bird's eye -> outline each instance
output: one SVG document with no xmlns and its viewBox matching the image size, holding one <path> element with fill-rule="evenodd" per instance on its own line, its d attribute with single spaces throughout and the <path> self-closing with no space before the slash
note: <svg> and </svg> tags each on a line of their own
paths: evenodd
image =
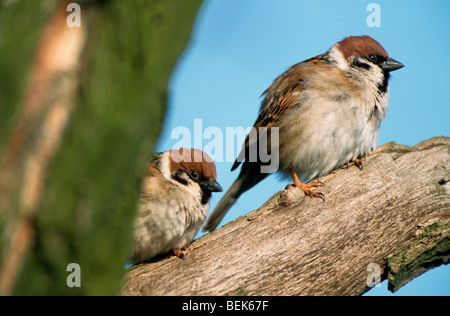
<svg viewBox="0 0 450 316">
<path fill-rule="evenodd" d="M 376 62 L 378 58 L 377 55 L 373 54 L 369 54 L 368 57 L 369 60 L 373 62 Z"/>
<path fill-rule="evenodd" d="M 194 170 L 191 170 L 190 174 L 193 179 L 196 180 L 199 178 L 199 174 Z"/>
</svg>

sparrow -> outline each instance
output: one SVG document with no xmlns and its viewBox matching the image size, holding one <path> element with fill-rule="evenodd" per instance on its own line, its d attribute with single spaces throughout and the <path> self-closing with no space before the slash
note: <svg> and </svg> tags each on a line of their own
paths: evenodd
<svg viewBox="0 0 450 316">
<path fill-rule="evenodd" d="M 242 163 L 241 169 L 238 177 L 219 202 L 206 222 L 203 231 L 211 231 L 216 228 L 228 210 L 242 194 L 267 177 L 270 173 L 261 171 L 261 167 L 268 164 L 258 157 L 252 160 L 249 153 L 257 151 L 257 146 L 265 146 L 278 161 L 278 172 L 285 178 L 292 177 L 295 186 L 304 192 L 307 196 L 325 199 L 323 194 L 312 189 L 324 184 L 313 180 L 327 174 L 353 160 L 361 169 L 361 159 L 376 147 L 381 120 L 385 117 L 388 108 L 390 72 L 402 68 L 403 64 L 391 58 L 383 47 L 375 40 L 368 36 L 350 36 L 335 44 L 325 53 L 293 65 L 277 78 L 262 95 L 264 97 L 252 132 L 247 136 L 242 150 L 231 169 L 233 171 Z M 269 134 L 276 128 L 278 132 L 278 140 L 274 143 L 268 136 L 266 142 L 258 145 L 263 131 Z"/>
<path fill-rule="evenodd" d="M 183 258 L 184 254 L 182 250 L 187 248 L 203 224 L 207 216 L 212 192 L 220 192 L 223 188 L 218 184 L 215 165 L 211 158 L 201 150 L 182 148 L 178 150 L 170 150 L 160 153 L 155 153 L 150 160 L 141 185 L 141 194 L 138 209 L 138 213 L 134 225 L 134 244 L 131 255 L 133 263 L 146 261 L 158 255 L 172 251 L 178 257 Z"/>
</svg>

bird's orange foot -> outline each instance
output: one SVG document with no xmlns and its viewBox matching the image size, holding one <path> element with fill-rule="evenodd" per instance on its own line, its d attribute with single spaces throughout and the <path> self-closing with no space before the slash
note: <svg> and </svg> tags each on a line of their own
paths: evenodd
<svg viewBox="0 0 450 316">
<path fill-rule="evenodd" d="M 317 181 L 311 183 L 303 184 L 299 179 L 297 175 L 293 169 L 291 169 L 292 179 L 293 177 L 294 182 L 294 186 L 300 188 L 305 194 L 306 195 L 310 197 L 316 197 L 320 198 L 324 201 L 325 201 L 325 197 L 323 193 L 311 190 L 311 188 L 319 187 L 324 185 L 324 183 Z"/>
<path fill-rule="evenodd" d="M 325 201 L 325 197 L 323 193 L 311 190 L 311 188 L 319 187 L 324 185 L 322 182 L 318 181 L 315 182 L 304 184 L 300 182 L 299 184 L 294 183 L 294 186 L 300 188 L 305 194 L 306 195 L 310 197 L 318 197 Z"/>
<path fill-rule="evenodd" d="M 177 257 L 181 259 L 185 259 L 186 257 L 185 252 L 189 250 L 189 248 L 187 245 L 185 246 L 180 249 L 173 249 L 173 254 Z"/>
<path fill-rule="evenodd" d="M 361 170 L 363 170 L 363 168 L 362 159 L 365 159 L 363 158 L 356 158 L 353 160 L 356 166 Z"/>
</svg>

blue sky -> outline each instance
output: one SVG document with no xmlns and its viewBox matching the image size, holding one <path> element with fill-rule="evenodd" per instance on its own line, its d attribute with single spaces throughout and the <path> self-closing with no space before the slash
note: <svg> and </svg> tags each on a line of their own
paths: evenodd
<svg viewBox="0 0 450 316">
<path fill-rule="evenodd" d="M 448 95 L 450 78 L 450 0 L 419 0 L 374 1 L 352 0 L 341 1 L 265 0 L 210 0 L 204 2 L 195 24 L 191 41 L 173 73 L 170 84 L 169 105 L 164 127 L 156 151 L 163 151 L 180 145 L 201 148 L 215 158 L 219 182 L 226 191 L 238 175 L 238 170 L 230 172 L 232 163 L 224 153 L 208 152 L 208 144 L 213 140 L 201 134 L 206 130 L 223 132 L 223 143 L 231 144 L 231 139 L 226 137 L 226 127 L 249 127 L 255 122 L 260 105 L 260 95 L 278 75 L 291 65 L 324 52 L 336 42 L 349 35 L 368 35 L 379 41 L 393 58 L 403 63 L 405 68 L 392 73 L 390 88 L 391 94 L 388 113 L 381 126 L 378 145 L 392 141 L 411 146 L 434 136 L 450 136 L 450 103 Z M 287 182 L 271 176 L 243 195 L 223 219 L 222 225 L 259 207 L 272 195 L 286 186 Z M 432 270 L 397 291 L 398 295 L 450 295 L 450 265 Z M 370 13 L 366 10 L 368 5 L 374 2 L 380 6 L 381 27 L 368 27 L 366 20 Z M 172 137 L 172 131 L 179 131 L 181 126 L 192 132 L 189 138 Z M 376 288 L 368 294 L 389 295 L 385 281 L 380 288 Z M 242 144 L 235 141 L 234 147 L 228 146 L 226 150 L 234 148 L 233 160 Z M 214 208 L 222 194 L 214 194 L 210 211 Z M 195 119 L 201 119 L 202 126 L 194 126 Z"/>
</svg>

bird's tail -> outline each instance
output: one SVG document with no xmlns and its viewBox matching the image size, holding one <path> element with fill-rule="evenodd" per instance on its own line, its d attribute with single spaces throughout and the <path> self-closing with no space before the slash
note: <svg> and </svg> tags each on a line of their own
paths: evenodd
<svg viewBox="0 0 450 316">
<path fill-rule="evenodd" d="M 204 225 L 202 231 L 211 231 L 215 230 L 227 212 L 232 206 L 243 192 L 242 187 L 243 179 L 239 177 L 234 182 L 219 202 L 210 215 Z"/>
<path fill-rule="evenodd" d="M 215 229 L 228 211 L 242 194 L 254 186 L 270 174 L 260 172 L 260 163 L 251 163 L 245 162 L 241 169 L 240 173 L 238 177 L 219 202 L 208 218 L 203 227 L 202 231 L 211 231 Z"/>
</svg>

